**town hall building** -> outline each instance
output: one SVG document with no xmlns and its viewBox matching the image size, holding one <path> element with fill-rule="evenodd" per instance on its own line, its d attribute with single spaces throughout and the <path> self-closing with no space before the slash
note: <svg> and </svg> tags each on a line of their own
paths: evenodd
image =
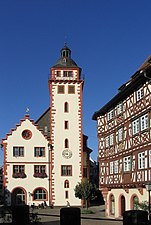
<svg viewBox="0 0 151 225">
<path fill-rule="evenodd" d="M 81 68 L 71 59 L 71 51 L 66 44 L 61 50 L 61 56 L 54 66 L 50 67 L 50 76 L 48 80 L 50 99 L 50 106 L 36 122 L 32 121 L 27 113 L 24 118 L 17 124 L 15 129 L 11 129 L 11 131 L 2 142 L 4 153 L 4 176 L 5 204 L 10 205 L 19 204 L 38 205 L 44 202 L 48 205 L 61 206 L 65 206 L 69 202 L 71 206 L 81 206 L 81 200 L 75 197 L 74 188 L 86 176 L 89 180 L 90 172 L 90 163 L 89 156 L 92 150 L 87 147 L 87 136 L 83 135 L 82 130 L 82 96 L 84 81 L 81 75 Z"/>
</svg>

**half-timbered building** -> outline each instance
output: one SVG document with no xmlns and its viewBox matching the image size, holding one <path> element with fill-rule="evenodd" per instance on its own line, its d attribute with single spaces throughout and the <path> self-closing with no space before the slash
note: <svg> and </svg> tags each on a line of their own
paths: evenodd
<svg viewBox="0 0 151 225">
<path fill-rule="evenodd" d="M 97 130 L 99 146 L 99 185 L 105 201 L 106 216 L 120 217 L 126 209 L 127 210 L 134 209 L 137 202 L 148 201 L 148 194 L 145 187 L 146 183 L 151 182 L 151 130 L 150 126 L 151 122 L 151 57 L 149 57 L 136 73 L 131 77 L 129 81 L 122 85 L 119 89 L 117 94 L 105 105 L 99 110 L 93 114 L 93 120 L 97 120 Z"/>
</svg>

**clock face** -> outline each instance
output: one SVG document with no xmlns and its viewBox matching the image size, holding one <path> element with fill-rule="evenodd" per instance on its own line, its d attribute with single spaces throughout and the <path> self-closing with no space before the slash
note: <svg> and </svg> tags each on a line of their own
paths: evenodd
<svg viewBox="0 0 151 225">
<path fill-rule="evenodd" d="M 68 149 L 64 149 L 66 150 L 63 150 L 62 155 L 64 158 L 68 159 L 72 157 L 72 151 Z"/>
<path fill-rule="evenodd" d="M 24 130 L 22 133 L 22 137 L 27 140 L 31 138 L 32 136 L 32 132 L 29 130 Z"/>
</svg>

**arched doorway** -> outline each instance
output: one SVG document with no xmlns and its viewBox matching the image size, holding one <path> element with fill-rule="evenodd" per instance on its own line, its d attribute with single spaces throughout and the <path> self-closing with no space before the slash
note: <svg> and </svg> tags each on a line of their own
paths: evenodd
<svg viewBox="0 0 151 225">
<path fill-rule="evenodd" d="M 21 205 L 26 204 L 25 199 L 25 194 L 24 190 L 20 188 L 15 188 L 17 189 L 13 190 L 12 195 L 12 205 Z"/>
<path fill-rule="evenodd" d="M 110 214 L 113 215 L 115 214 L 115 200 L 114 195 L 111 195 L 110 198 Z"/>
<path fill-rule="evenodd" d="M 123 214 L 125 211 L 125 198 L 122 194 L 121 199 L 121 216 L 123 216 Z"/>
<path fill-rule="evenodd" d="M 138 206 L 139 200 L 137 196 L 135 194 L 132 198 L 132 209 L 134 210 L 138 210 Z"/>
</svg>

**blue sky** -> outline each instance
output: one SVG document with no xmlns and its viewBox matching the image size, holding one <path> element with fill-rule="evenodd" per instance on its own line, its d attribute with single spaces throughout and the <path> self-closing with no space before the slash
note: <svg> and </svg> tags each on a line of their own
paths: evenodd
<svg viewBox="0 0 151 225">
<path fill-rule="evenodd" d="M 89 136 L 88 145 L 93 149 L 92 158 L 96 160 L 97 156 L 98 147 L 96 128 L 96 122 L 92 120 L 93 113 L 98 110 L 113 97 L 117 93 L 117 89 L 133 75 L 140 66 L 151 53 L 151 0 L 145 0 L 83 0 L 0 0 L 0 81 L 1 85 L 0 100 L 1 104 L 0 111 L 0 138 L 5 138 L 6 134 L 19 123 L 20 119 L 24 118 L 25 110 L 27 106 L 30 108 L 30 118 L 35 120 L 49 107 L 48 76 L 50 67 L 54 65 L 57 60 L 60 56 L 60 50 L 66 41 L 72 52 L 72 57 L 78 66 L 82 68 L 82 72 L 85 76 L 85 82 L 83 94 L 83 132 Z M 3 158 L 3 154 L 0 150 L 0 164 L 2 164 Z"/>
</svg>

